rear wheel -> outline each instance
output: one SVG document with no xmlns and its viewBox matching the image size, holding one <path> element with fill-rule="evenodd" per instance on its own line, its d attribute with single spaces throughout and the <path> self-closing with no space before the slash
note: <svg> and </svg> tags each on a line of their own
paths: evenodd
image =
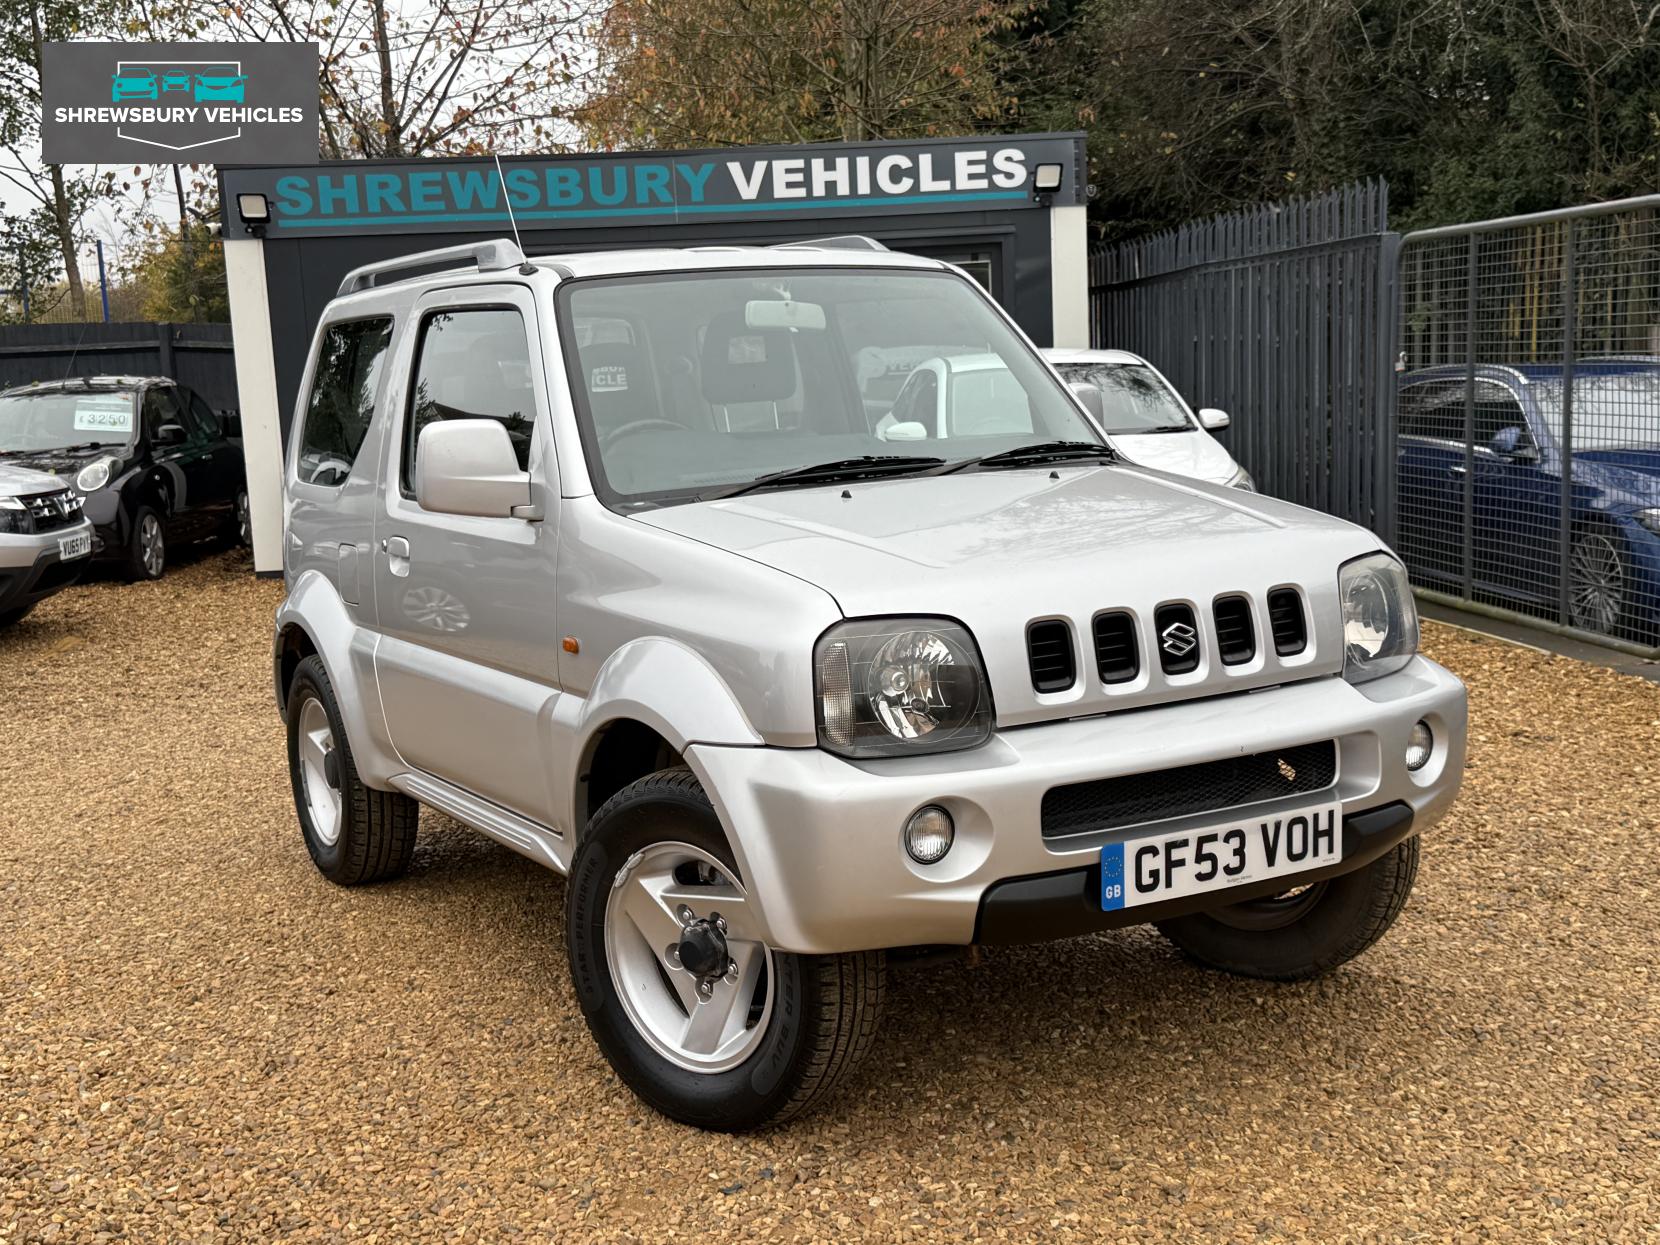
<svg viewBox="0 0 1660 1245">
<path fill-rule="evenodd" d="M 885 981 L 881 952 L 820 956 L 793 955 L 774 950 L 762 939 L 749 898 L 709 799 L 689 770 L 676 768 L 647 776 L 614 795 L 596 814 L 574 861 L 567 907 L 567 941 L 573 980 L 593 1037 L 619 1076 L 646 1102 L 669 1117 L 704 1128 L 739 1131 L 777 1123 L 816 1105 L 853 1071 L 872 1043 Z"/>
<path fill-rule="evenodd" d="M 1317 977 L 1362 953 L 1384 935 L 1404 907 L 1416 878 L 1420 843 L 1415 835 L 1360 870 L 1262 898 L 1157 923 L 1160 930 L 1171 942 L 1200 964 L 1243 976 L 1288 981 Z"/>
<path fill-rule="evenodd" d="M 356 885 L 399 876 L 408 868 L 416 841 L 419 804 L 404 794 L 371 789 L 359 779 L 330 681 L 319 657 L 312 655 L 302 660 L 293 675 L 287 699 L 287 734 L 292 789 L 305 843 L 316 866 L 329 880 L 341 885 Z"/>
</svg>

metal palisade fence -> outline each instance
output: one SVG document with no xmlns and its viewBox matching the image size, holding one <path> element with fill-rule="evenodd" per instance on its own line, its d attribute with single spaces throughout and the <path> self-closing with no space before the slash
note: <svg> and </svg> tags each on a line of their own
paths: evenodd
<svg viewBox="0 0 1660 1245">
<path fill-rule="evenodd" d="M 1416 232 L 1402 240 L 1399 275 L 1398 545 L 1419 587 L 1467 607 L 1544 623 L 1649 652 L 1660 638 L 1660 195 L 1639 199 Z"/>
<path fill-rule="evenodd" d="M 1394 265 L 1398 237 L 1387 231 L 1387 186 L 1373 181 L 1338 191 L 1240 210 L 1096 252 L 1091 261 L 1091 344 L 1133 351 L 1158 366 L 1193 405 L 1223 408 L 1234 421 L 1222 438 L 1263 492 L 1354 520 L 1388 537 L 1394 526 L 1390 422 L 1393 405 Z"/>
</svg>

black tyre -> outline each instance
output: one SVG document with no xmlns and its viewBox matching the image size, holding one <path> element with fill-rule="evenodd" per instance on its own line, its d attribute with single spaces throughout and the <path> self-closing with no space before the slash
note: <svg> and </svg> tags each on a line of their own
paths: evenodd
<svg viewBox="0 0 1660 1245">
<path fill-rule="evenodd" d="M 160 579 L 165 571 L 167 555 L 165 523 L 159 512 L 148 505 L 140 505 L 134 515 L 123 567 L 126 578 L 133 581 Z"/>
<path fill-rule="evenodd" d="M 8 627 L 20 621 L 29 614 L 33 607 L 33 602 L 32 604 L 0 611 L 0 629 Z"/>
<path fill-rule="evenodd" d="M 339 885 L 354 885 L 392 878 L 405 872 L 413 854 L 417 833 L 419 803 L 404 794 L 371 789 L 362 783 L 353 764 L 349 743 L 331 685 L 320 658 L 312 654 L 301 661 L 292 678 L 287 699 L 287 738 L 292 789 L 306 847 L 321 874 Z"/>
<path fill-rule="evenodd" d="M 781 1122 L 820 1103 L 853 1071 L 873 1041 L 886 982 L 883 952 L 814 956 L 777 953 L 752 937 L 747 897 L 717 816 L 694 774 L 682 767 L 657 772 L 624 788 L 595 814 L 573 862 L 567 907 L 567 943 L 574 986 L 594 1039 L 619 1076 L 644 1101 L 667 1116 L 703 1128 L 739 1132 Z"/>
<path fill-rule="evenodd" d="M 1243 976 L 1285 981 L 1315 978 L 1369 949 L 1390 927 L 1405 905 L 1416 877 L 1420 845 L 1415 835 L 1360 870 L 1271 898 L 1257 900 L 1157 923 L 1161 932 L 1182 951 L 1203 965 Z"/>
</svg>

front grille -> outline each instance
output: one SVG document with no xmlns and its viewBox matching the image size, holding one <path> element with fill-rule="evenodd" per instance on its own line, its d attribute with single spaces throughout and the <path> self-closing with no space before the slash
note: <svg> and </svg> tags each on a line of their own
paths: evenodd
<svg viewBox="0 0 1660 1245">
<path fill-rule="evenodd" d="M 1092 630 L 1098 674 L 1104 684 L 1114 684 L 1133 681 L 1140 672 L 1134 618 L 1121 610 L 1096 615 L 1092 625 Z"/>
<path fill-rule="evenodd" d="M 1336 777 L 1336 746 L 1331 740 L 1239 757 L 1052 788 L 1044 796 L 1041 809 L 1041 834 L 1046 838 L 1101 831 L 1242 806 L 1330 788 Z"/>
<path fill-rule="evenodd" d="M 1052 693 L 1064 691 L 1072 687 L 1077 677 L 1070 629 L 1065 622 L 1058 620 L 1046 620 L 1031 624 L 1027 634 L 1029 666 L 1033 688 L 1040 693 Z"/>
<path fill-rule="evenodd" d="M 1278 588 L 1268 594 L 1268 608 L 1276 655 L 1283 657 L 1295 655 L 1303 651 L 1307 643 L 1307 624 L 1299 592 L 1292 588 Z"/>
<path fill-rule="evenodd" d="M 1213 604 L 1213 614 L 1217 635 L 1219 657 L 1224 665 L 1239 665 L 1250 661 L 1255 656 L 1255 639 L 1249 601 L 1244 596 L 1231 595 L 1217 598 Z"/>
<path fill-rule="evenodd" d="M 1200 663 L 1201 646 L 1197 621 L 1192 607 L 1181 601 L 1161 605 L 1155 612 L 1155 641 L 1158 647 L 1161 669 L 1168 675 L 1180 675 L 1196 670 Z"/>
<path fill-rule="evenodd" d="M 80 523 L 82 500 L 70 491 L 66 489 L 61 491 L 31 495 L 20 498 L 31 517 L 35 533 L 43 533 L 73 526 Z"/>
</svg>

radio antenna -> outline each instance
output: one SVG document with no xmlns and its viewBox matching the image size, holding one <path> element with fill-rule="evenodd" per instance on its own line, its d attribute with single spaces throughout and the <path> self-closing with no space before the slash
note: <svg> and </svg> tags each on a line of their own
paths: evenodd
<svg viewBox="0 0 1660 1245">
<path fill-rule="evenodd" d="M 519 271 L 523 275 L 531 275 L 535 270 L 524 253 L 522 240 L 513 210 L 499 153 L 492 153 L 498 176 L 498 182 L 514 236 L 515 242 L 519 249 L 523 258 Z"/>
</svg>

